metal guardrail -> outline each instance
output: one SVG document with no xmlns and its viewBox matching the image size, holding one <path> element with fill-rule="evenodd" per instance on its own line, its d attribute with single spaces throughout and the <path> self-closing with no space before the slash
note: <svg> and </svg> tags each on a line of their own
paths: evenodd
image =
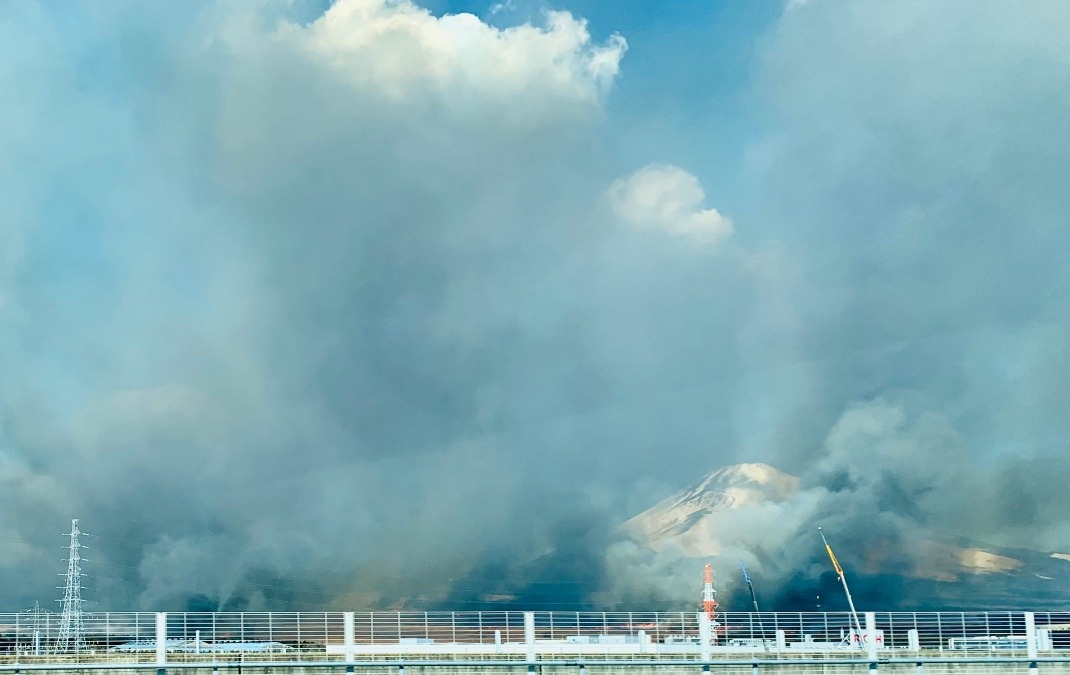
<svg viewBox="0 0 1070 675">
<path fill-rule="evenodd" d="M 371 668 L 470 664 L 488 668 L 522 667 L 526 664 L 603 667 L 624 663 L 657 668 L 672 666 L 750 667 L 759 669 L 796 664 L 818 664 L 847 668 L 858 665 L 952 663 L 1022 665 L 1070 662 L 1070 613 L 1013 612 L 864 613 L 858 631 L 849 613 L 719 613 L 713 626 L 695 612 L 500 612 L 159 613 L 83 613 L 76 641 L 61 635 L 61 614 L 40 612 L 0 613 L 0 670 L 112 669 L 277 667 L 326 668 Z"/>
</svg>

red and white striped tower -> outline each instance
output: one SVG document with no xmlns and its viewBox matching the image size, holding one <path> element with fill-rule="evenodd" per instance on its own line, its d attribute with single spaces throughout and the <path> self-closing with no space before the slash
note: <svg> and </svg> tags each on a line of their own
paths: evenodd
<svg viewBox="0 0 1070 675">
<path fill-rule="evenodd" d="M 703 606 L 706 619 L 709 623 L 713 642 L 716 643 L 716 612 L 719 605 L 715 598 L 716 592 L 714 585 L 714 578 L 712 565 L 707 563 L 704 568 L 703 601 Z"/>
</svg>

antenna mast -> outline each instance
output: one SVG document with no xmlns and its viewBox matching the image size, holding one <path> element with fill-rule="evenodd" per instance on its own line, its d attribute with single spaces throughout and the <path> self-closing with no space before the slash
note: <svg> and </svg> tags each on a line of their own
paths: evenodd
<svg viewBox="0 0 1070 675">
<path fill-rule="evenodd" d="M 81 596 L 81 545 L 78 538 L 81 533 L 78 528 L 78 519 L 72 519 L 69 549 L 68 567 L 65 575 L 66 581 L 62 603 L 62 612 L 59 632 L 55 646 L 56 652 L 84 651 L 86 647 L 82 607 L 84 602 Z"/>
</svg>

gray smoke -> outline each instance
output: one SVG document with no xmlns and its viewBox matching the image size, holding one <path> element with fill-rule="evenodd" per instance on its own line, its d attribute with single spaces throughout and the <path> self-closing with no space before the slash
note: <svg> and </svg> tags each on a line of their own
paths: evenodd
<svg viewBox="0 0 1070 675">
<path fill-rule="evenodd" d="M 779 223 L 795 250 L 805 247 L 813 285 L 799 301 L 809 315 L 823 317 L 796 335 L 808 358 L 807 400 L 779 430 L 775 462 L 804 476 L 804 484 L 829 492 L 814 514 L 842 537 L 863 570 L 866 557 L 885 560 L 884 570 L 908 569 L 928 554 L 917 549 L 919 532 L 952 534 L 995 545 L 1059 550 L 1070 544 L 1063 517 L 1070 503 L 1056 484 L 1067 474 L 1067 374 L 1068 198 L 1059 186 L 1070 168 L 1061 149 L 1070 141 L 1070 128 L 1060 117 L 1069 108 L 1065 72 L 1053 65 L 1066 56 L 1063 30 L 1050 24 L 1065 17 L 1065 6 L 1042 2 L 1010 21 L 998 3 L 874 6 L 814 2 L 785 13 L 765 57 L 764 86 L 784 131 L 763 161 L 771 194 L 768 223 Z"/>
<path fill-rule="evenodd" d="M 1 603 L 11 610 L 52 597 L 69 517 L 90 533 L 90 596 L 103 609 L 509 606 L 600 607 L 676 602 L 692 593 L 687 563 L 638 551 L 616 533 L 618 523 L 714 466 L 761 458 L 803 476 L 806 510 L 742 548 L 783 592 L 828 582 L 812 551 L 815 522 L 838 534 L 851 564 L 873 559 L 896 573 L 928 555 L 910 534 L 918 528 L 1042 551 L 1070 547 L 1064 520 L 1070 411 L 1068 156 L 1067 7 L 1059 2 L 1012 9 L 1003 4 L 791 2 L 761 41 L 748 113 L 763 131 L 739 162 L 741 193 L 711 206 L 688 174 L 656 165 L 648 172 L 618 158 L 611 97 L 625 43 L 560 13 L 500 33 L 472 17 L 439 19 L 402 3 L 347 0 L 327 11 L 298 3 L 143 5 L 9 5 L 0 10 L 0 444 Z M 365 29 L 396 18 L 394 33 Z M 686 128 L 701 146 L 710 131 Z"/>
</svg>

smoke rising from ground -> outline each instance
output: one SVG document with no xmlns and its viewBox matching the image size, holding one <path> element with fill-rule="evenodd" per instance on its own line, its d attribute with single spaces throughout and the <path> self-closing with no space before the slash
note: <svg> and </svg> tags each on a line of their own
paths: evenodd
<svg viewBox="0 0 1070 675">
<path fill-rule="evenodd" d="M 25 2 L 0 9 L 0 270 L 0 525 L 5 533 L 0 600 L 9 610 L 51 599 L 69 517 L 83 518 L 96 608 L 204 609 L 525 606 L 540 608 L 691 603 L 690 563 L 637 551 L 614 528 L 661 497 L 721 464 L 762 458 L 803 477 L 799 503 L 741 524 L 735 550 L 775 582 L 786 604 L 794 589 L 829 583 L 811 540 L 816 522 L 836 533 L 849 563 L 897 573 L 928 555 L 911 535 L 918 528 L 1046 551 L 1070 547 L 1065 519 L 1070 381 L 1068 143 L 1067 8 L 1056 2 L 1014 11 L 999 3 L 865 5 L 816 1 L 788 6 L 760 42 L 750 94 L 760 135 L 737 162 L 743 192 L 723 207 L 695 168 L 654 156 L 646 167 L 621 159 L 609 100 L 635 54 L 612 30 L 560 11 L 505 29 L 469 16 L 435 16 L 407 2 L 341 0 L 325 11 L 298 3 L 77 6 L 63 11 Z M 700 146 L 707 129 L 686 128 Z"/>
</svg>

